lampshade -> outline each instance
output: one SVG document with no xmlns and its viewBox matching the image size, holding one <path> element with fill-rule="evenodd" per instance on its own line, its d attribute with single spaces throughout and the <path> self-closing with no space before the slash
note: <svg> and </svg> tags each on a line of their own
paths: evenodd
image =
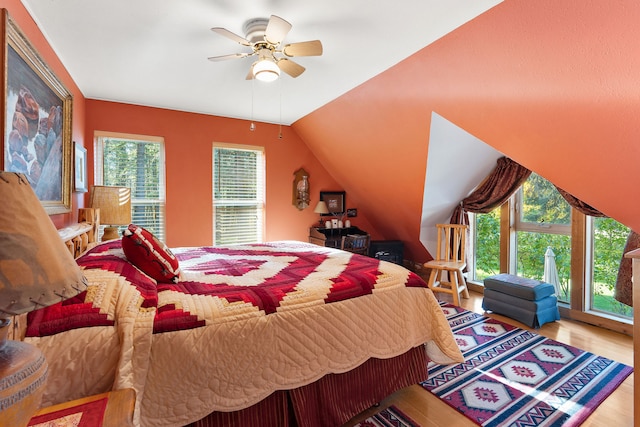
<svg viewBox="0 0 640 427">
<path fill-rule="evenodd" d="M 32 189 L 25 175 L 0 171 L 0 248 L 0 317 L 5 317 L 30 311 L 41 307 L 50 305 L 75 295 L 86 288 L 82 273 Z"/>
<path fill-rule="evenodd" d="M 328 214 L 329 212 L 326 202 L 322 201 L 319 201 L 316 206 L 314 210 L 314 213 L 323 214 Z"/>
<path fill-rule="evenodd" d="M 274 61 L 270 59 L 260 59 L 253 67 L 253 77 L 261 81 L 269 82 L 274 81 L 279 77 L 280 73 L 280 69 Z"/>
<path fill-rule="evenodd" d="M 131 221 L 131 191 L 128 187 L 105 186 L 92 186 L 90 194 L 89 207 L 100 209 L 99 214 L 101 223 L 106 225 L 103 236 L 103 241 L 118 238 L 117 226 L 122 225 L 128 225 Z"/>
<path fill-rule="evenodd" d="M 0 425 L 21 427 L 26 426 L 32 416 L 39 407 L 47 374 L 47 364 L 41 351 L 31 344 L 6 339 L 10 326 L 10 316 L 23 313 L 53 304 L 76 295 L 86 288 L 85 278 L 32 189 L 26 177 L 21 174 L 0 171 L 0 259 Z"/>
</svg>

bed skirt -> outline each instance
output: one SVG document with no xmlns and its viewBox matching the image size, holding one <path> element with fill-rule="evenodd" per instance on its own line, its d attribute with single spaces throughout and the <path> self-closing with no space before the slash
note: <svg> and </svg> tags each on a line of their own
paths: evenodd
<svg viewBox="0 0 640 427">
<path fill-rule="evenodd" d="M 313 427 L 340 426 L 358 414 L 369 408 L 397 390 L 427 380 L 427 365 L 428 359 L 424 346 L 414 348 L 403 354 L 389 359 L 370 359 L 353 370 L 340 374 L 329 374 L 311 384 L 288 391 L 277 391 L 262 401 L 248 408 L 232 412 L 215 412 L 201 420 L 188 425 L 188 427 Z"/>
</svg>

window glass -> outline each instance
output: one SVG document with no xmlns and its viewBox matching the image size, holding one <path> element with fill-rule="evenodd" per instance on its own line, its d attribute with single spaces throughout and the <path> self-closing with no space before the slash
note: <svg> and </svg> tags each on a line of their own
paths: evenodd
<svg viewBox="0 0 640 427">
<path fill-rule="evenodd" d="M 538 231 L 542 229 L 548 229 L 548 232 L 570 234 L 571 218 L 571 207 L 557 190 L 553 184 L 533 172 L 519 190 L 516 207 L 517 211 L 516 220 L 516 229 L 523 230 Z"/>
<path fill-rule="evenodd" d="M 631 318 L 633 314 L 632 308 L 615 300 L 613 294 L 620 262 L 623 256 L 624 247 L 630 230 L 625 226 L 610 218 L 592 218 L 593 246 L 591 292 L 591 309 L 625 317 Z"/>
<path fill-rule="evenodd" d="M 571 260 L 571 207 L 557 190 L 553 184 L 533 172 L 522 186 L 516 195 L 516 274 L 526 277 L 551 282 L 556 288 L 559 300 L 568 302 L 570 298 Z M 547 276 L 545 276 L 545 264 L 547 269 Z M 553 270 L 558 271 L 556 275 Z"/>
<path fill-rule="evenodd" d="M 165 201 L 164 168 L 164 147 L 161 139 L 153 138 L 146 140 L 141 137 L 136 138 L 114 135 L 102 134 L 96 139 L 95 160 L 95 181 L 97 185 L 127 186 L 132 190 L 132 222 L 145 228 L 151 232 L 160 240 L 165 240 L 165 228 L 164 211 Z"/>
<path fill-rule="evenodd" d="M 244 148 L 232 146 L 215 146 L 213 150 L 213 177 L 214 245 L 263 242 L 264 180 L 264 157 L 262 148 Z"/>
<path fill-rule="evenodd" d="M 500 273 L 500 207 L 487 214 L 476 214 L 469 217 L 474 226 L 472 229 L 474 253 L 473 264 L 473 280 L 481 282 L 487 277 Z"/>
</svg>

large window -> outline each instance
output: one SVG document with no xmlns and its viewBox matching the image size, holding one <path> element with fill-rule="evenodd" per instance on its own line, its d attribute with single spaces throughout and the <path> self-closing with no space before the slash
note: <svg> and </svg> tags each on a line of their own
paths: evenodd
<svg viewBox="0 0 640 427">
<path fill-rule="evenodd" d="M 165 176 L 164 147 L 162 138 L 141 136 L 104 133 L 96 133 L 95 152 L 95 184 L 100 185 L 127 186 L 132 190 L 132 222 L 147 229 L 161 240 L 165 240 L 165 221 L 164 217 L 165 195 Z"/>
<path fill-rule="evenodd" d="M 232 145 L 214 145 L 213 150 L 213 179 L 214 245 L 221 245 L 263 242 L 265 178 L 263 149 L 259 147 L 251 147 Z"/>
<path fill-rule="evenodd" d="M 470 279 L 479 283 L 489 275 L 506 272 L 540 280 L 549 280 L 555 270 L 558 289 L 558 298 L 569 310 L 628 322 L 633 313 L 631 308 L 613 299 L 613 291 L 629 228 L 612 219 L 588 217 L 572 209 L 551 183 L 533 173 L 505 207 L 496 208 L 492 213 L 470 215 L 473 259 L 470 263 Z M 553 261 L 554 269 L 549 268 L 549 261 Z M 548 271 L 545 277 L 545 260 Z M 575 215 L 577 220 L 571 218 Z"/>
</svg>

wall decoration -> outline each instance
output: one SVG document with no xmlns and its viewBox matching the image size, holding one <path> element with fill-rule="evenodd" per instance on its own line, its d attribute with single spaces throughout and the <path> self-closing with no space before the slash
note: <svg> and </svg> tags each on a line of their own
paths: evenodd
<svg viewBox="0 0 640 427">
<path fill-rule="evenodd" d="M 4 8 L 0 12 L 4 39 L 2 54 L 3 62 L 6 66 L 3 83 L 5 90 L 4 132 L 2 144 L 3 154 L 0 165 L 0 169 L 25 174 L 39 199 L 49 215 L 71 212 L 71 161 L 72 157 L 71 136 L 72 96 L 51 71 L 15 23 Z"/>
<path fill-rule="evenodd" d="M 87 179 L 87 161 L 86 156 L 87 150 L 81 145 L 75 142 L 74 143 L 74 192 L 88 192 Z"/>
<path fill-rule="evenodd" d="M 346 193 L 343 191 L 320 191 L 320 200 L 324 200 L 330 213 L 321 215 L 325 216 L 343 216 L 345 212 L 345 203 Z"/>
<path fill-rule="evenodd" d="M 297 209 L 302 210 L 308 207 L 310 203 L 310 196 L 309 179 L 308 181 L 309 175 L 303 168 L 299 168 L 294 174 L 293 187 L 293 197 L 292 203 Z"/>
</svg>

